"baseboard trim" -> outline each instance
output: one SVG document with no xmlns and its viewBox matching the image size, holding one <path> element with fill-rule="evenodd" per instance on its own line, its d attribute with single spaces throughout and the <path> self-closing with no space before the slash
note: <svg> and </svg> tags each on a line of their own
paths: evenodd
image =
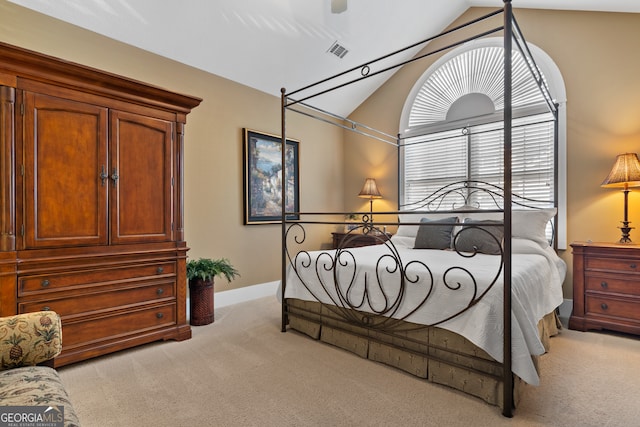
<svg viewBox="0 0 640 427">
<path fill-rule="evenodd" d="M 214 307 L 217 308 L 253 300 L 264 297 L 271 296 L 275 299 L 279 283 L 279 281 L 265 283 L 215 293 L 214 303 Z"/>
</svg>

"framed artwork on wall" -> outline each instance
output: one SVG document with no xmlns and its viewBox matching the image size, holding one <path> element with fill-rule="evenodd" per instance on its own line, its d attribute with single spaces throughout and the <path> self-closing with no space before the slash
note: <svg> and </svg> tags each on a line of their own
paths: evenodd
<svg viewBox="0 0 640 427">
<path fill-rule="evenodd" d="M 282 218 L 282 140 L 280 136 L 259 132 L 244 128 L 243 149 L 244 165 L 243 169 L 244 195 L 244 225 L 257 224 L 280 223 Z M 286 178 L 285 212 L 292 212 L 286 219 L 298 219 L 299 205 L 299 141 L 287 138 L 285 155 L 286 169 Z"/>
</svg>

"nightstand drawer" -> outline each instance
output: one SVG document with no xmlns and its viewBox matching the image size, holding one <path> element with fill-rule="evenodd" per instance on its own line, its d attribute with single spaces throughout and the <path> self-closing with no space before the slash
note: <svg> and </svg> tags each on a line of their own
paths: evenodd
<svg viewBox="0 0 640 427">
<path fill-rule="evenodd" d="M 590 257 L 585 260 L 585 266 L 586 270 L 599 270 L 615 272 L 622 272 L 629 273 L 640 272 L 640 259 L 614 259 L 604 258 Z"/>
<path fill-rule="evenodd" d="M 592 296 L 587 296 L 585 311 L 587 315 L 591 314 L 611 316 L 613 317 L 637 320 L 640 320 L 640 298 L 636 301 L 622 300 Z"/>
<path fill-rule="evenodd" d="M 586 275 L 585 282 L 586 291 L 592 291 L 636 295 L 640 295 L 640 281 L 634 281 L 616 277 L 608 276 L 600 276 Z"/>
</svg>

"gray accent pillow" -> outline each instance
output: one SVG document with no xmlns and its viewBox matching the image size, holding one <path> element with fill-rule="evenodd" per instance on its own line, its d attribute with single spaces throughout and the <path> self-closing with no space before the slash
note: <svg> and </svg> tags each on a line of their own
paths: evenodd
<svg viewBox="0 0 640 427">
<path fill-rule="evenodd" d="M 450 249 L 452 242 L 452 231 L 458 218 L 454 216 L 431 221 L 429 218 L 422 218 L 415 240 L 414 249 Z"/>
<path fill-rule="evenodd" d="M 489 220 L 477 220 L 465 219 L 462 228 L 454 238 L 454 248 L 461 252 L 477 252 L 487 254 L 497 255 L 501 253 L 503 239 L 504 237 L 504 228 L 501 221 Z M 467 227 L 472 224 L 475 227 Z"/>
</svg>

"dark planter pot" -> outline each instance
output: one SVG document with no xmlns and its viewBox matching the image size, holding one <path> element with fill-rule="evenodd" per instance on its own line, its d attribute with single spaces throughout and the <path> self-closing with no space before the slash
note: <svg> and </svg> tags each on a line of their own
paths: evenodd
<svg viewBox="0 0 640 427">
<path fill-rule="evenodd" d="M 214 284 L 213 280 L 193 279 L 189 281 L 190 303 L 190 324 L 195 326 L 206 325 L 214 322 Z"/>
</svg>

